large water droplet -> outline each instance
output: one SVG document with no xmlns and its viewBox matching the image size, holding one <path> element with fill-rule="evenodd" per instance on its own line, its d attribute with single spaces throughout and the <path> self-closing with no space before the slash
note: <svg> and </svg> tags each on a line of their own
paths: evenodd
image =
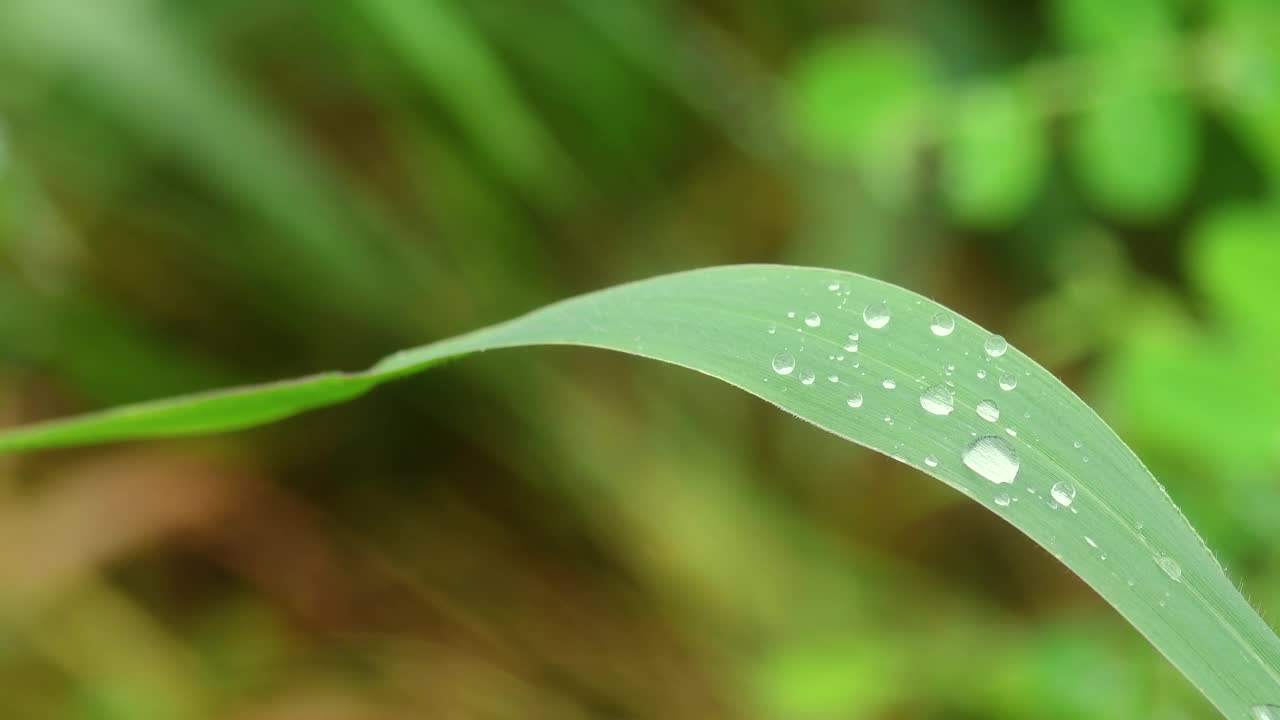
<svg viewBox="0 0 1280 720">
<path fill-rule="evenodd" d="M 1000 493 L 993 497 L 994 503 L 1000 506 L 1005 507 L 1009 506 L 1011 500 L 1010 496 L 1006 493 Z"/>
<path fill-rule="evenodd" d="M 939 312 L 932 317 L 930 328 L 935 336 L 944 337 L 949 335 L 953 332 L 955 325 L 955 321 L 950 315 L 944 312 Z"/>
<path fill-rule="evenodd" d="M 804 321 L 807 326 L 815 328 L 821 326 L 821 318 L 819 314 L 815 312 L 811 312 L 806 316 Z"/>
<path fill-rule="evenodd" d="M 896 381 L 891 378 L 886 378 L 881 382 L 882 386 L 887 390 L 892 390 L 896 388 Z"/>
<path fill-rule="evenodd" d="M 1280 720 L 1280 706 L 1274 705 L 1255 705 L 1250 708 L 1253 720 Z"/>
<path fill-rule="evenodd" d="M 921 394 L 919 400 L 923 409 L 932 414 L 943 416 L 948 415 L 954 410 L 954 399 L 952 393 L 945 385 L 940 384 L 929 387 Z"/>
<path fill-rule="evenodd" d="M 1070 506 L 1076 495 L 1076 488 L 1069 482 L 1061 481 L 1054 484 L 1051 489 L 1051 495 L 1056 502 L 1063 506 Z"/>
<path fill-rule="evenodd" d="M 853 392 L 848 398 L 847 403 L 850 408 L 860 408 L 863 403 L 863 395 L 859 392 Z"/>
<path fill-rule="evenodd" d="M 997 484 L 1012 483 L 1015 479 L 1020 466 L 1018 455 L 1010 443 L 1002 438 L 995 436 L 984 436 L 975 439 L 962 451 L 962 460 L 965 465 L 989 481 Z"/>
<path fill-rule="evenodd" d="M 1005 391 L 1011 391 L 1017 387 L 1017 377 L 1010 373 L 1001 373 L 999 380 L 999 387 Z"/>
<path fill-rule="evenodd" d="M 799 375 L 801 383 L 805 385 L 812 385 L 816 379 L 815 372 L 808 370 L 802 370 Z"/>
<path fill-rule="evenodd" d="M 795 356 L 787 352 L 777 354 L 773 359 L 772 366 L 777 374 L 785 376 L 791 374 L 794 370 L 796 366 L 796 361 Z"/>
<path fill-rule="evenodd" d="M 879 329 L 885 327 L 890 321 L 890 311 L 886 303 L 878 302 L 869 305 L 864 309 L 863 318 L 867 325 L 874 329 Z"/>
<path fill-rule="evenodd" d="M 1172 558 L 1166 555 L 1159 555 L 1154 559 L 1161 569 L 1173 580 L 1179 582 L 1181 581 L 1182 569 L 1178 562 Z"/>
<path fill-rule="evenodd" d="M 1001 335 L 993 335 L 988 337 L 984 344 L 984 349 L 989 356 L 995 358 L 1004 355 L 1008 348 L 1008 343 Z"/>
<path fill-rule="evenodd" d="M 982 400 L 977 404 L 976 409 L 978 415 L 989 422 L 994 422 L 998 420 L 1000 416 L 1000 411 L 997 405 L 992 400 Z"/>
</svg>

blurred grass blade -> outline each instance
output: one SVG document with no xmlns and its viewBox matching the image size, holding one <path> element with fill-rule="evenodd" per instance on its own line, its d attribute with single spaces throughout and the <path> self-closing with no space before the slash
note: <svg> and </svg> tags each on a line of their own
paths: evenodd
<svg viewBox="0 0 1280 720">
<path fill-rule="evenodd" d="M 1248 718 L 1252 707 L 1280 701 L 1280 641 L 1237 591 L 1169 497 L 1132 452 L 1081 400 L 1040 366 L 970 322 L 909 291 L 864 277 L 830 270 L 776 266 L 734 266 L 687 272 L 628 284 L 557 303 L 512 321 L 389 356 L 366 372 L 325 374 L 286 382 L 134 406 L 0 433 L 0 452 L 134 438 L 168 436 L 244 428 L 355 397 L 378 384 L 472 352 L 528 345 L 580 345 L 618 350 L 684 366 L 731 383 L 823 429 L 896 458 L 955 487 L 1023 531 L 1083 578 L 1163 652 L 1228 718 Z"/>
</svg>

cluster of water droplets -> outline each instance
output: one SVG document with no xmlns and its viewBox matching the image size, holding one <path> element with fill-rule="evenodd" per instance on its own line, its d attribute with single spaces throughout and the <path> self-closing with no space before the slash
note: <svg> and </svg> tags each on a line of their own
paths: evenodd
<svg viewBox="0 0 1280 720">
<path fill-rule="evenodd" d="M 1003 508 L 1017 502 L 1005 488 L 1015 483 L 1022 465 L 1018 452 L 1010 441 L 999 435 L 978 432 L 966 443 L 959 457 L 963 465 L 999 489 L 991 497 L 993 504 Z M 944 375 L 943 382 L 929 384 L 925 375 L 915 379 L 925 386 L 918 396 L 919 407 L 928 415 L 943 418 L 953 415 L 957 408 L 955 384 L 951 379 L 957 368 L 953 362 L 940 366 Z M 818 377 L 813 370 L 798 367 L 796 355 L 786 349 L 772 357 L 772 369 L 778 376 L 796 376 L 802 385 L 813 385 Z M 1076 512 L 1077 489 L 1070 481 L 1054 482 L 1048 493 L 1048 507 Z M 866 304 L 862 312 L 863 323 L 873 331 L 884 330 L 894 317 L 889 304 L 882 300 Z M 956 319 L 946 311 L 938 311 L 929 318 L 928 330 L 935 338 L 949 338 L 956 330 Z M 989 363 L 1005 356 L 1010 346 L 1001 335 L 990 335 L 983 340 L 980 356 Z M 974 413 L 984 422 L 997 424 L 1003 414 L 997 401 L 987 396 L 973 406 Z M 795 329 L 802 333 L 805 327 L 815 329 L 823 326 L 823 317 L 817 312 L 798 313 L 789 310 L 787 319 L 800 321 Z M 996 385 L 1002 393 L 1011 393 L 1018 388 L 1020 378 L 1014 373 L 994 366 Z M 1177 561 L 1165 554 L 1155 554 L 1154 561 L 1173 582 L 1181 582 L 1182 570 Z M 840 344 L 844 353 L 859 353 L 860 333 L 852 330 Z M 844 403 L 851 409 L 862 409 L 867 400 L 862 391 L 850 390 Z M 841 282 L 832 282 L 825 287 L 840 297 L 841 309 L 851 292 Z M 879 382 L 884 391 L 894 391 L 900 383 L 893 376 L 883 376 Z M 925 466 L 936 469 L 941 462 L 937 456 L 930 454 L 922 458 Z M 1106 559 L 1106 554 L 1091 537 L 1082 536 L 1085 543 Z M 975 370 L 978 380 L 986 380 L 989 372 L 980 366 Z M 1015 427 L 1004 427 L 1004 433 L 1013 439 L 1019 436 Z M 840 375 L 823 373 L 830 383 L 840 383 Z M 833 353 L 826 359 L 843 362 L 847 355 Z M 886 424 L 894 425 L 894 416 L 886 413 L 880 416 Z M 768 323 L 767 334 L 777 334 L 777 323 Z M 1078 439 L 1072 443 L 1075 450 L 1082 450 L 1083 444 Z M 1029 485 L 1025 490 L 1034 496 L 1039 494 Z M 1088 455 L 1080 454 L 1080 462 L 1088 463 Z M 1257 717 L 1280 719 L 1279 714 Z M 854 358 L 851 366 L 858 368 L 860 363 Z M 1132 587 L 1135 581 L 1131 578 L 1126 581 Z M 967 358 L 972 354 L 964 349 L 963 353 Z M 899 451 L 893 457 L 904 459 Z M 1021 417 L 1031 417 L 1028 410 Z"/>
</svg>

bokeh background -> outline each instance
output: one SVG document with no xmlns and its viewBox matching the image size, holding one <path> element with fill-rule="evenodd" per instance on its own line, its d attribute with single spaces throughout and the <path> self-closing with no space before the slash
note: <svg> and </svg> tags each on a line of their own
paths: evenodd
<svg viewBox="0 0 1280 720">
<path fill-rule="evenodd" d="M 9 425 L 173 393 L 365 365 L 388 352 L 497 321 L 571 294 L 670 271 L 738 261 L 812 264 L 872 274 L 930 295 L 1009 338 L 1080 392 L 1143 456 L 1265 616 L 1280 609 L 1280 373 L 1280 3 L 1263 0 L 0 0 L 0 423 Z M 873 718 L 1209 718 L 1213 711 L 1126 623 L 1047 553 L 951 489 L 688 371 L 589 350 L 543 349 L 484 354 L 398 383 L 351 404 L 234 436 L 0 457 L 0 717 L 36 720 L 311 720 L 571 718 Z"/>
</svg>

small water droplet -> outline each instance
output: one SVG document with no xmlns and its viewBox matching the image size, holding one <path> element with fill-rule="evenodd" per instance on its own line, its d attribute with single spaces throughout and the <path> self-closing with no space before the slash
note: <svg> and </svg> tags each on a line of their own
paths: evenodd
<svg viewBox="0 0 1280 720">
<path fill-rule="evenodd" d="M 1073 442 L 1073 447 L 1077 449 L 1079 449 L 1082 447 L 1082 443 L 1078 440 L 1077 440 Z"/>
<path fill-rule="evenodd" d="M 767 329 L 768 334 L 775 334 L 777 329 L 776 323 L 770 323 Z"/>
<path fill-rule="evenodd" d="M 838 292 L 841 288 L 841 284 L 837 281 L 829 283 L 827 287 L 828 291 Z"/>
<path fill-rule="evenodd" d="M 1178 562 L 1172 558 L 1166 555 L 1157 555 L 1155 561 L 1164 572 L 1173 580 L 1177 582 L 1181 582 L 1182 569 Z"/>
<path fill-rule="evenodd" d="M 834 383 L 838 383 L 839 379 L 838 375 L 834 374 L 827 376 L 828 381 Z"/>
<path fill-rule="evenodd" d="M 806 316 L 804 321 L 807 326 L 815 328 L 821 326 L 821 318 L 819 314 L 815 312 L 811 312 Z"/>
<path fill-rule="evenodd" d="M 859 333 L 855 331 L 848 334 L 848 339 L 854 341 L 861 339 Z"/>
<path fill-rule="evenodd" d="M 799 375 L 801 383 L 805 385 L 812 385 L 816 379 L 814 371 L 806 370 L 802 370 Z"/>
<path fill-rule="evenodd" d="M 1006 433 L 1012 437 L 1017 437 L 1017 430 L 1011 427 L 1007 427 L 1005 430 Z"/>
<path fill-rule="evenodd" d="M 860 408 L 863 403 L 863 395 L 859 392 L 854 392 L 847 398 L 847 405 L 851 408 Z"/>
<path fill-rule="evenodd" d="M 982 436 L 969 443 L 962 453 L 962 460 L 965 465 L 989 481 L 998 484 L 1013 483 L 1020 467 L 1020 463 L 1017 453 L 1009 442 L 997 436 Z"/>
<path fill-rule="evenodd" d="M 883 388 L 887 390 L 892 390 L 896 388 L 896 381 L 891 378 L 885 378 L 881 383 Z"/>
<path fill-rule="evenodd" d="M 856 341 L 851 340 L 845 344 L 843 349 L 848 352 L 853 353 L 858 352 L 859 347 Z"/>
<path fill-rule="evenodd" d="M 944 312 L 939 312 L 931 318 L 930 330 L 937 336 L 942 337 L 950 335 L 953 331 L 955 326 L 955 321 L 950 315 Z"/>
<path fill-rule="evenodd" d="M 1135 522 L 1135 529 L 1139 531 L 1143 530 L 1145 526 L 1145 525 L 1142 521 L 1139 521 Z"/>
<path fill-rule="evenodd" d="M 887 423 L 891 425 L 893 424 L 893 419 L 891 415 L 885 415 L 883 419 Z"/>
<path fill-rule="evenodd" d="M 775 372 L 780 375 L 789 375 L 794 371 L 796 364 L 796 360 L 793 354 L 785 352 L 777 354 L 773 359 L 772 366 Z"/>
<path fill-rule="evenodd" d="M 1280 706 L 1274 705 L 1255 705 L 1250 708 L 1253 720 L 1280 720 Z"/>
<path fill-rule="evenodd" d="M 1131 588 L 1136 586 L 1136 582 L 1133 578 L 1129 578 L 1128 580 L 1127 578 L 1126 585 Z"/>
<path fill-rule="evenodd" d="M 1084 539 L 1088 545 L 1097 550 L 1099 546 L 1097 544 L 1092 538 L 1088 536 L 1084 536 L 1083 540 Z"/>
<path fill-rule="evenodd" d="M 993 498 L 995 503 L 1000 506 L 1005 507 L 1009 506 L 1011 501 L 1010 496 L 1006 493 L 999 493 Z"/>
<path fill-rule="evenodd" d="M 879 329 L 885 327 L 890 321 L 890 311 L 886 303 L 881 302 L 868 305 L 864 310 L 863 316 L 864 320 L 868 326 L 874 329 Z"/>
<path fill-rule="evenodd" d="M 932 385 L 920 395 L 919 401 L 923 409 L 932 414 L 942 416 L 950 415 L 954 408 L 954 398 L 950 390 L 944 385 Z"/>
<path fill-rule="evenodd" d="M 1061 481 L 1054 484 L 1051 489 L 1051 495 L 1056 502 L 1063 506 L 1070 506 L 1076 495 L 1076 488 L 1069 482 Z"/>
<path fill-rule="evenodd" d="M 981 400 L 976 407 L 977 414 L 981 417 L 989 422 L 996 422 L 1000 416 L 1000 411 L 997 405 L 992 400 Z"/>
<path fill-rule="evenodd" d="M 1005 391 L 1011 391 L 1017 387 L 1017 377 L 1010 373 L 1001 373 L 999 380 L 999 387 Z"/>
<path fill-rule="evenodd" d="M 1008 348 L 1008 343 L 1001 335 L 993 335 L 988 337 L 984 344 L 984 348 L 986 352 L 990 357 L 995 358 L 1004 355 Z"/>
<path fill-rule="evenodd" d="M 977 379 L 985 379 L 987 376 L 987 372 L 983 369 L 979 369 L 976 373 Z"/>
<path fill-rule="evenodd" d="M 937 467 L 938 461 L 936 457 L 932 455 L 928 455 L 924 460 L 925 464 L 929 467 Z"/>
</svg>

